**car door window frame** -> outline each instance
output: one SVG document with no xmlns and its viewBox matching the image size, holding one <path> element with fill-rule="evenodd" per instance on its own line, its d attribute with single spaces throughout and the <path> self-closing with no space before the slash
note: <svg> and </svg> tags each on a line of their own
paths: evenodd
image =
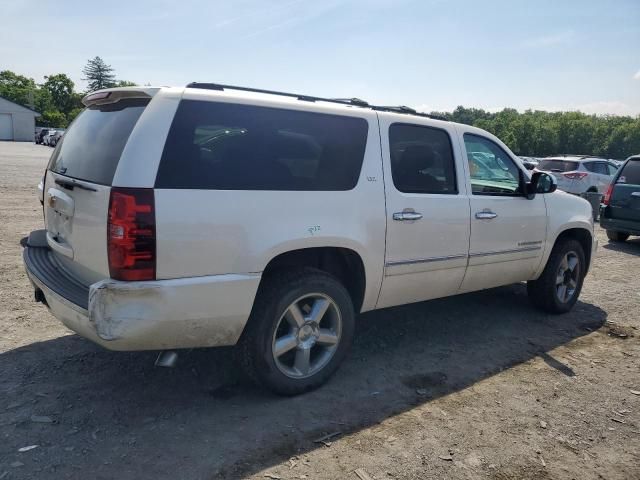
<svg viewBox="0 0 640 480">
<path fill-rule="evenodd" d="M 389 156 L 389 164 L 392 181 L 395 190 L 403 194 L 418 195 L 444 195 L 451 196 L 460 194 L 460 189 L 458 183 L 459 176 L 458 175 L 456 157 L 453 140 L 451 133 L 443 128 L 416 123 L 400 122 L 394 122 L 389 124 L 387 131 Z M 444 133 L 448 141 L 448 146 L 450 154 L 451 164 L 451 170 L 453 177 L 450 183 L 453 189 L 449 191 L 436 191 L 432 192 L 424 191 L 409 191 L 401 189 L 396 182 L 396 178 L 394 175 L 394 168 L 391 135 L 391 128 L 399 126 L 412 127 L 433 130 Z"/>
<path fill-rule="evenodd" d="M 503 148 L 493 140 L 485 136 L 475 133 L 467 132 L 463 132 L 462 141 L 467 164 L 469 178 L 470 192 L 471 195 L 483 196 L 516 197 L 526 197 L 526 178 L 524 173 L 518 164 L 510 154 Z M 487 142 L 491 144 L 505 155 L 506 159 L 510 160 L 514 166 L 518 170 L 519 178 L 519 182 L 518 191 L 512 192 L 475 192 L 473 189 L 473 180 L 471 177 L 471 167 L 469 163 L 469 153 L 467 149 L 466 138 L 467 137 L 474 137 Z"/>
</svg>

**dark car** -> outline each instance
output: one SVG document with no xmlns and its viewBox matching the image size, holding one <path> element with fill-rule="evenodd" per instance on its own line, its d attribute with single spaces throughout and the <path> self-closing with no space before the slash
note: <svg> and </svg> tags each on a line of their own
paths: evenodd
<svg viewBox="0 0 640 480">
<path fill-rule="evenodd" d="M 35 141 L 36 144 L 42 144 L 43 142 L 44 137 L 49 134 L 50 129 L 44 128 L 40 130 L 36 136 Z"/>
<path fill-rule="evenodd" d="M 624 242 L 632 235 L 640 235 L 640 154 L 628 158 L 615 175 L 604 196 L 600 212 L 600 224 L 606 231 L 608 238 L 613 241 Z"/>
</svg>

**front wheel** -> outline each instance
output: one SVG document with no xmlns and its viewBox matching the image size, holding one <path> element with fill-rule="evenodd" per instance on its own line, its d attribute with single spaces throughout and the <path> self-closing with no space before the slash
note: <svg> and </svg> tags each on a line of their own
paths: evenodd
<svg viewBox="0 0 640 480">
<path fill-rule="evenodd" d="M 623 232 L 608 230 L 607 229 L 606 234 L 609 240 L 615 242 L 625 242 L 629 237 L 631 235 Z"/>
<path fill-rule="evenodd" d="M 262 280 L 265 284 L 258 292 L 250 318 L 238 347 L 240 358 L 246 372 L 254 381 L 281 395 L 296 395 L 319 387 L 334 373 L 348 352 L 353 337 L 355 318 L 353 306 L 349 293 L 336 278 L 322 271 L 311 269 L 279 271 Z"/>
<path fill-rule="evenodd" d="M 535 306 L 550 313 L 565 313 L 571 310 L 579 296 L 583 283 L 586 267 L 584 251 L 580 243 L 572 239 L 559 240 L 554 247 L 543 272 L 537 280 L 529 281 L 527 287 L 529 298 Z"/>
</svg>

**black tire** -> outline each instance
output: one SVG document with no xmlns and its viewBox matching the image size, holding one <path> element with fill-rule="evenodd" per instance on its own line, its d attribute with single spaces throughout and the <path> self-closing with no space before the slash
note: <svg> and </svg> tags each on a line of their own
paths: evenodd
<svg viewBox="0 0 640 480">
<path fill-rule="evenodd" d="M 352 300 L 346 288 L 333 276 L 320 270 L 309 268 L 277 271 L 264 278 L 255 300 L 250 317 L 237 348 L 239 359 L 245 371 L 254 382 L 267 388 L 280 395 L 295 395 L 310 391 L 322 385 L 337 369 L 347 354 L 352 342 L 355 324 L 355 316 Z M 294 378 L 284 373 L 274 357 L 274 342 L 282 321 L 286 322 L 285 311 L 299 299 L 312 294 L 321 294 L 334 302 L 331 307 L 334 317 L 339 317 L 341 325 L 340 332 L 335 348 L 319 346 L 323 355 L 325 348 L 332 351 L 326 362 L 318 371 L 303 378 Z M 298 344 L 290 353 L 295 356 L 301 348 Z M 295 334 L 291 334 L 299 341 L 300 337 Z M 298 333 L 302 329 L 292 329 Z M 315 345 L 309 349 L 313 352 Z"/>
<path fill-rule="evenodd" d="M 606 230 L 606 234 L 609 240 L 613 242 L 625 242 L 630 236 L 630 234 L 622 232 L 609 230 Z"/>
<path fill-rule="evenodd" d="M 583 284 L 586 267 L 584 250 L 578 241 L 571 239 L 560 239 L 554 247 L 543 272 L 538 279 L 527 282 L 527 293 L 534 306 L 549 313 L 560 314 L 569 312 L 577 302 Z M 578 271 L 575 275 L 575 288 L 570 296 L 563 301 L 559 297 L 558 287 L 562 286 L 557 280 L 560 276 L 560 271 L 562 263 L 569 253 L 574 254 L 578 262 Z M 569 295 L 566 289 L 565 294 Z"/>
</svg>

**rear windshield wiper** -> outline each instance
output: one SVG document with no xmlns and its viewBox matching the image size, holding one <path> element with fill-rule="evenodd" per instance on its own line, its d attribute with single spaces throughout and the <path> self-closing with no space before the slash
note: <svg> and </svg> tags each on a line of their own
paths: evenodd
<svg viewBox="0 0 640 480">
<path fill-rule="evenodd" d="M 69 190 L 73 190 L 76 187 L 84 190 L 96 192 L 97 190 L 93 188 L 77 182 L 69 180 L 65 180 L 61 179 L 57 178 L 59 179 L 55 179 L 55 183 L 60 186 L 64 188 Z"/>
</svg>

